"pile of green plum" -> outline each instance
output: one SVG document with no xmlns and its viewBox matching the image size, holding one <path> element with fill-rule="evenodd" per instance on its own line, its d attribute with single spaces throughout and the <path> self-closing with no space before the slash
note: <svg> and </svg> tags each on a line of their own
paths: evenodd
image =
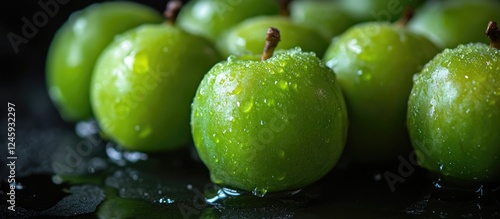
<svg viewBox="0 0 500 219">
<path fill-rule="evenodd" d="M 488 182 L 500 179 L 500 34 L 495 22 L 489 22 L 485 35 L 484 29 L 489 21 L 500 20 L 500 3 L 493 1 L 440 1 L 406 0 L 402 1 L 338 0 L 325 1 L 249 0 L 190 0 L 184 5 L 180 0 L 169 0 L 163 16 L 154 9 L 137 3 L 121 1 L 98 3 L 74 13 L 56 34 L 50 48 L 47 63 L 47 85 L 49 94 L 64 120 L 71 122 L 94 119 L 98 122 L 103 137 L 126 149 L 151 153 L 174 150 L 194 143 L 199 156 L 209 169 L 212 181 L 223 186 L 249 191 L 258 196 L 271 192 L 291 191 L 303 188 L 325 176 L 342 157 L 347 161 L 372 164 L 396 161 L 398 156 L 409 152 L 413 145 L 419 165 L 445 177 L 474 182 Z"/>
</svg>

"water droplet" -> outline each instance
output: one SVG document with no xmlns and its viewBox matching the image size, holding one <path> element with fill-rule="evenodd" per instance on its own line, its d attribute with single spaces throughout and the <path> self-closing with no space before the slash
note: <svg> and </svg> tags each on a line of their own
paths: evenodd
<svg viewBox="0 0 500 219">
<path fill-rule="evenodd" d="M 169 50 L 169 48 L 168 47 L 164 47 L 163 50 L 163 52 L 167 53 Z"/>
<path fill-rule="evenodd" d="M 263 188 L 259 188 L 257 187 L 253 189 L 252 192 L 253 195 L 259 197 L 264 197 L 266 195 L 267 191 L 267 189 Z"/>
<path fill-rule="evenodd" d="M 286 177 L 286 173 L 282 173 L 282 174 L 277 176 L 276 179 L 280 181 L 284 180 Z"/>
<path fill-rule="evenodd" d="M 139 132 L 139 138 L 145 138 L 149 136 L 152 132 L 152 129 L 149 127 L 144 127 L 146 128 L 141 128 Z"/>
<path fill-rule="evenodd" d="M 231 94 L 236 95 L 242 92 L 242 87 L 239 85 L 237 85 L 231 93 Z"/>
<path fill-rule="evenodd" d="M 280 88 L 284 90 L 287 90 L 288 88 L 288 82 L 284 81 L 280 81 L 279 84 Z"/>
<path fill-rule="evenodd" d="M 133 68 L 134 72 L 138 74 L 142 74 L 146 73 L 150 70 L 149 65 L 149 59 L 147 54 L 145 53 L 139 53 L 134 56 Z"/>
<path fill-rule="evenodd" d="M 279 157 L 283 159 L 285 158 L 285 151 L 284 150 L 280 150 L 279 153 Z"/>
<path fill-rule="evenodd" d="M 368 81 L 372 79 L 372 75 L 370 74 L 363 74 L 362 77 L 362 79 Z"/>
<path fill-rule="evenodd" d="M 160 198 L 158 201 L 158 203 L 163 204 L 170 204 L 176 202 L 172 199 L 168 198 Z"/>
<path fill-rule="evenodd" d="M 252 100 L 245 103 L 244 102 L 243 108 L 243 112 L 247 113 L 251 111 L 252 108 L 254 103 L 252 102 L 254 102 L 253 99 Z"/>
</svg>

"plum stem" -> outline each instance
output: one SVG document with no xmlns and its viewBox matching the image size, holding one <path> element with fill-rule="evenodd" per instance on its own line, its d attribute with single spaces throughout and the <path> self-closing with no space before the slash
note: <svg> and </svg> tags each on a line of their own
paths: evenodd
<svg viewBox="0 0 500 219">
<path fill-rule="evenodd" d="M 401 16 L 396 22 L 396 25 L 403 27 L 406 27 L 410 20 L 413 18 L 414 14 L 414 10 L 412 8 L 408 7 L 406 7 Z"/>
<path fill-rule="evenodd" d="M 290 6 L 291 0 L 279 0 L 280 8 L 280 15 L 284 17 L 289 17 L 290 13 Z"/>
<path fill-rule="evenodd" d="M 183 2 L 180 0 L 170 0 L 167 4 L 166 8 L 164 12 L 164 16 L 167 20 L 167 23 L 173 25 L 175 24 L 177 17 L 183 5 Z"/>
<path fill-rule="evenodd" d="M 486 36 L 490 39 L 490 47 L 493 48 L 500 49 L 500 30 L 499 30 L 496 22 L 492 21 L 490 21 L 485 32 Z"/>
<path fill-rule="evenodd" d="M 263 53 L 261 59 L 263 61 L 264 61 L 268 59 L 273 56 L 274 51 L 278 44 L 281 39 L 280 35 L 280 31 L 276 28 L 272 27 L 269 27 L 267 31 L 266 38 L 266 42 Z"/>
</svg>

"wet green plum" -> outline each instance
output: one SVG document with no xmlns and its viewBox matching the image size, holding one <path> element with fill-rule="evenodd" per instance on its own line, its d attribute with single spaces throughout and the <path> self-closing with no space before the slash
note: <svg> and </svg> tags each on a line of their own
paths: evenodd
<svg viewBox="0 0 500 219">
<path fill-rule="evenodd" d="M 460 44 L 464 44 L 472 42 L 481 42 L 486 43 L 489 41 L 484 36 L 482 27 L 476 24 L 486 23 L 491 20 L 500 20 L 500 2 L 484 0 L 482 1 L 473 1 L 459 0 L 457 1 L 446 1 L 429 3 L 419 10 L 409 24 L 410 29 L 426 36 L 442 49 L 447 48 L 454 48 Z"/>
<path fill-rule="evenodd" d="M 199 155 L 210 171 L 211 179 L 214 183 L 233 188 L 252 191 L 254 195 L 263 196 L 268 192 L 290 191 L 302 188 L 322 177 L 333 168 L 342 153 L 347 133 L 347 119 L 346 108 L 342 93 L 336 82 L 334 73 L 327 67 L 312 52 L 303 52 L 299 48 L 283 51 L 278 51 L 268 59 L 253 55 L 233 57 L 214 66 L 201 82 L 192 105 L 191 125 L 195 144 Z"/>
<path fill-rule="evenodd" d="M 175 149 L 190 143 L 192 139 L 190 132 L 190 106 L 198 86 L 204 75 L 215 64 L 222 59 L 211 42 L 205 39 L 186 32 L 171 23 L 143 25 L 128 31 L 115 39 L 105 50 L 98 59 L 91 83 L 91 102 L 95 116 L 104 134 L 125 148 L 131 150 L 150 152 Z"/>
<path fill-rule="evenodd" d="M 355 162 L 385 162 L 396 160 L 398 156 L 410 150 L 410 145 L 405 124 L 408 97 L 412 87 L 412 78 L 414 74 L 420 72 L 423 66 L 439 52 L 438 48 L 426 38 L 408 31 L 403 25 L 383 22 L 370 22 L 357 25 L 349 29 L 336 40 L 332 44 L 325 55 L 325 63 L 333 69 L 337 76 L 338 82 L 343 91 L 349 111 L 349 134 L 346 149 L 346 155 Z"/>
<path fill-rule="evenodd" d="M 351 26 L 355 24 L 356 20 L 342 8 L 337 1 L 293 1 L 290 5 L 290 18 L 294 23 L 306 24 L 314 27 L 329 40 L 343 32 Z"/>
<path fill-rule="evenodd" d="M 159 23 L 164 20 L 161 15 L 151 8 L 136 3 L 128 2 L 106 2 L 92 5 L 80 11 L 73 13 L 69 19 L 57 32 L 51 44 L 47 58 L 46 81 L 50 97 L 58 109 L 62 117 L 69 122 L 74 122 L 92 118 L 92 113 L 89 95 L 89 87 L 91 75 L 93 71 L 96 60 L 100 54 L 116 35 L 137 26 L 146 23 Z"/>
<path fill-rule="evenodd" d="M 346 11 L 352 16 L 359 21 L 370 21 L 389 22 L 397 20 L 403 13 L 404 9 L 408 7 L 413 8 L 417 7 L 425 1 L 423 0 L 339 0 L 339 2 Z"/>
<path fill-rule="evenodd" d="M 279 6 L 278 1 L 272 0 L 190 0 L 182 10 L 179 15 L 178 21 L 178 25 L 187 31 L 207 38 L 215 42 L 220 37 L 221 33 L 242 21 L 248 18 L 261 15 L 269 15 L 278 14 L 279 10 Z"/>
<path fill-rule="evenodd" d="M 500 179 L 500 49 L 498 37 L 495 49 L 481 43 L 473 43 L 459 46 L 453 49 L 446 49 L 425 66 L 421 73 L 415 77 L 415 84 L 411 93 L 408 105 L 408 127 L 412 143 L 417 155 L 417 160 L 421 166 L 446 178 L 474 182 L 490 182 Z M 499 37 L 500 32 L 496 31 Z"/>
<path fill-rule="evenodd" d="M 314 52 L 319 56 L 323 55 L 330 41 L 313 27 L 308 25 L 293 22 L 288 17 L 280 16 L 258 16 L 260 17 L 251 18 L 244 21 L 226 32 L 217 42 L 217 46 L 223 55 L 227 56 L 234 55 L 238 55 L 261 54 L 265 43 L 261 33 L 265 33 L 268 28 L 272 26 L 280 30 L 283 36 L 282 40 L 278 46 L 277 50 L 291 49 L 297 47 L 303 48 L 301 50 Z"/>
</svg>

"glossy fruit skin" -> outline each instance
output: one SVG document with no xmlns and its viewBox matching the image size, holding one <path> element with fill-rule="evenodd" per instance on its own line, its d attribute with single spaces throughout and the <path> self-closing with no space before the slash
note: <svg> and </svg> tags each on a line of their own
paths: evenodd
<svg viewBox="0 0 500 219">
<path fill-rule="evenodd" d="M 57 32 L 51 44 L 47 59 L 47 87 L 51 98 L 57 107 L 63 119 L 69 122 L 74 122 L 92 118 L 92 113 L 89 95 L 89 87 L 91 75 L 93 71 L 96 60 L 100 54 L 116 35 L 124 32 L 127 30 L 145 23 L 160 23 L 163 19 L 161 15 L 151 8 L 136 3 L 128 2 L 107 2 L 92 5 L 80 11 L 73 13 L 69 19 Z"/>
<path fill-rule="evenodd" d="M 333 69 L 337 76 L 338 82 L 343 91 L 349 111 L 349 135 L 345 153 L 355 162 L 384 162 L 397 160 L 398 156 L 410 151 L 410 145 L 405 124 L 406 118 L 406 111 L 408 96 L 412 87 L 412 76 L 420 71 L 426 62 L 432 59 L 439 51 L 428 39 L 410 32 L 403 27 L 388 23 L 371 22 L 354 26 L 341 35 L 329 48 L 325 56 L 326 65 Z"/>
<path fill-rule="evenodd" d="M 223 32 L 244 20 L 248 18 L 263 15 L 276 15 L 279 11 L 278 1 L 260 0 L 191 0 L 183 7 L 179 15 L 177 22 L 180 27 L 191 33 L 205 37 L 215 42 Z"/>
<path fill-rule="evenodd" d="M 489 43 L 488 38 L 484 36 L 484 32 L 485 26 L 477 24 L 486 24 L 490 21 L 500 21 L 500 3 L 493 1 L 485 1 L 451 1 L 430 3 L 421 8 L 412 19 L 408 25 L 411 30 L 426 36 L 442 49 L 447 48 L 454 48 L 460 44 L 464 44 L 474 42 L 480 42 Z"/>
<path fill-rule="evenodd" d="M 212 181 L 222 185 L 254 192 L 254 194 L 300 189 L 324 176 L 337 162 L 343 150 L 347 132 L 347 114 L 343 96 L 332 71 L 322 64 L 314 54 L 302 52 L 299 48 L 275 54 L 268 60 L 261 62 L 258 56 L 230 57 L 228 61 L 217 64 L 205 77 L 199 87 L 192 106 L 192 131 L 197 151 L 200 157 L 210 170 Z"/>
<path fill-rule="evenodd" d="M 330 39 L 340 34 L 356 23 L 355 19 L 347 13 L 344 9 L 340 7 L 339 3 L 335 1 L 292 1 L 290 8 L 290 19 L 294 22 L 301 24 L 304 24 L 315 27 L 325 38 Z"/>
<path fill-rule="evenodd" d="M 398 20 L 406 7 L 410 7 L 414 9 L 424 2 L 424 0 L 340 0 L 339 3 L 342 7 L 356 19 L 360 22 L 367 21 L 390 22 Z"/>
<path fill-rule="evenodd" d="M 408 127 L 413 146 L 416 151 L 417 159 L 420 165 L 445 177 L 470 181 L 486 182 L 500 179 L 500 50 L 489 48 L 486 44 L 475 44 L 461 45 L 454 49 L 447 49 L 432 60 L 415 78 L 415 84 L 411 93 L 408 105 Z"/>
<path fill-rule="evenodd" d="M 222 59 L 211 43 L 200 37 L 192 35 L 174 26 L 165 24 L 144 25 L 126 32 L 115 39 L 106 49 L 99 58 L 92 80 L 91 89 L 91 97 L 94 113 L 104 133 L 120 145 L 130 150 L 145 151 L 154 151 L 175 149 L 191 142 L 190 127 L 190 106 L 198 85 L 206 72 L 216 63 Z"/>
<path fill-rule="evenodd" d="M 265 33 L 269 27 L 274 27 L 280 30 L 281 35 L 283 36 L 276 50 L 284 50 L 299 47 L 306 51 L 314 52 L 320 57 L 326 50 L 329 44 L 329 40 L 322 35 L 313 27 L 301 24 L 296 24 L 286 17 L 276 16 L 261 16 L 259 17 L 251 18 L 244 21 L 226 32 L 217 42 L 217 46 L 224 56 L 237 55 L 261 54 L 265 44 L 265 38 L 263 38 L 262 33 Z"/>
</svg>

